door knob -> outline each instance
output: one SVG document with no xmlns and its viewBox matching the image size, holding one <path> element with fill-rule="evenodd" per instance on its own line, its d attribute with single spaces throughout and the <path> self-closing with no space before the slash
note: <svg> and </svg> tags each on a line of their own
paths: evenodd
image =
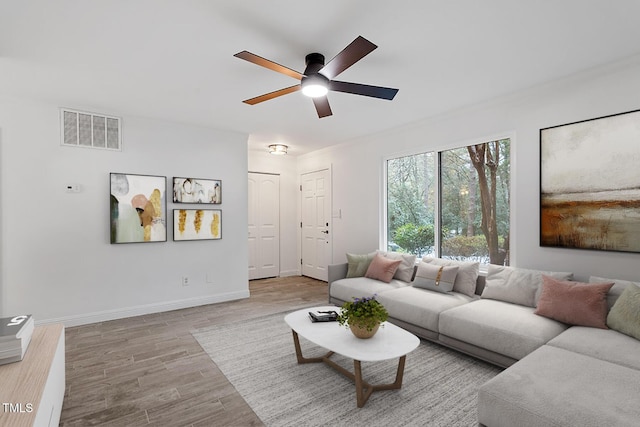
<svg viewBox="0 0 640 427">
<path fill-rule="evenodd" d="M 325 234 L 329 234 L 329 231 L 327 230 L 323 231 L 320 231 Z"/>
</svg>

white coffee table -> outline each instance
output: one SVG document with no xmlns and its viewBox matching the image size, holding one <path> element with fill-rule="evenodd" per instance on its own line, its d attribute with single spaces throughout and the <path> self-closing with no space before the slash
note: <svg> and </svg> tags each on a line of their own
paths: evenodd
<svg viewBox="0 0 640 427">
<path fill-rule="evenodd" d="M 355 382 L 357 402 L 357 407 L 363 407 L 373 391 L 401 389 L 406 355 L 418 347 L 420 340 L 414 335 L 388 322 L 384 322 L 373 337 L 368 339 L 360 339 L 355 337 L 351 331 L 335 322 L 311 322 L 308 315 L 308 311 L 319 311 L 334 310 L 339 312 L 340 308 L 333 306 L 326 306 L 299 310 L 285 316 L 284 320 L 292 329 L 294 343 L 298 364 L 323 362 Z M 361 362 L 371 362 L 387 360 L 399 358 L 395 382 L 389 384 L 371 385 L 362 378 Z M 330 351 L 322 357 L 307 358 L 303 357 L 299 340 L 299 335 L 313 343 Z M 329 358 L 336 353 L 354 360 L 354 373 L 349 372 Z"/>
</svg>

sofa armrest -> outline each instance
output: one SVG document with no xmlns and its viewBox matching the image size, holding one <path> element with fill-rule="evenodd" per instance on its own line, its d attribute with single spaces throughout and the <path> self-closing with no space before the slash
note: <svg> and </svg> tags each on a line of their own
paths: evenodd
<svg viewBox="0 0 640 427">
<path fill-rule="evenodd" d="M 328 295 L 329 301 L 331 304 L 331 287 L 333 282 L 341 279 L 346 278 L 348 270 L 348 263 L 344 263 L 340 264 L 334 264 L 328 265 Z"/>
<path fill-rule="evenodd" d="M 328 265 L 328 282 L 330 287 L 332 282 L 345 278 L 346 278 L 348 269 L 348 263 L 343 263 L 337 264 Z"/>
</svg>

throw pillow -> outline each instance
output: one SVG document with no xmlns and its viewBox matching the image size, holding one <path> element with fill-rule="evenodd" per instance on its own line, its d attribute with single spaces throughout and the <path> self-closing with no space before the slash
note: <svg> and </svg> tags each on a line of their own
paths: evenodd
<svg viewBox="0 0 640 427">
<path fill-rule="evenodd" d="M 488 269 L 485 286 L 481 296 L 483 298 L 497 300 L 530 307 L 535 307 L 539 296 L 542 283 L 542 276 L 546 275 L 561 280 L 570 280 L 574 274 L 566 272 L 551 272 L 504 266 L 489 264 Z"/>
<path fill-rule="evenodd" d="M 619 297 L 610 311 L 607 317 L 607 325 L 612 329 L 640 340 L 640 287 L 634 284 L 629 284 Z"/>
<path fill-rule="evenodd" d="M 614 282 L 596 284 L 557 280 L 549 276 L 543 275 L 543 284 L 538 306 L 534 313 L 546 317 L 551 318 L 570 325 L 584 326 L 607 329 L 606 321 L 607 313 L 607 294 Z"/>
<path fill-rule="evenodd" d="M 374 279 L 389 283 L 392 279 L 398 267 L 402 261 L 400 260 L 392 260 L 384 257 L 378 253 L 376 253 L 365 274 L 365 277 Z"/>
<path fill-rule="evenodd" d="M 365 274 L 376 252 L 373 253 L 361 255 L 347 253 L 348 270 L 346 276 L 347 278 L 358 277 L 363 277 Z"/>
<path fill-rule="evenodd" d="M 439 266 L 424 262 L 420 262 L 417 269 L 416 276 L 413 282 L 413 286 L 444 293 L 448 293 L 453 290 L 454 284 L 459 268 L 458 266 Z"/>
<path fill-rule="evenodd" d="M 436 265 L 443 266 L 458 266 L 459 268 L 454 284 L 453 291 L 464 294 L 471 297 L 475 295 L 477 281 L 479 273 L 479 262 L 472 262 L 449 260 L 439 258 L 427 257 L 423 257 L 422 261 Z"/>
<path fill-rule="evenodd" d="M 625 280 L 605 278 L 596 276 L 590 276 L 589 281 L 591 283 L 614 282 L 614 286 L 610 290 L 608 294 L 607 298 L 609 309 L 611 309 L 614 305 L 617 300 L 622 294 L 627 287 L 632 284 L 640 287 L 640 282 L 634 282 Z"/>
<path fill-rule="evenodd" d="M 414 273 L 416 256 L 414 255 L 406 254 L 395 252 L 390 252 L 378 251 L 381 255 L 387 258 L 394 260 L 400 260 L 402 261 L 395 273 L 393 278 L 401 280 L 409 283 L 412 281 Z"/>
</svg>

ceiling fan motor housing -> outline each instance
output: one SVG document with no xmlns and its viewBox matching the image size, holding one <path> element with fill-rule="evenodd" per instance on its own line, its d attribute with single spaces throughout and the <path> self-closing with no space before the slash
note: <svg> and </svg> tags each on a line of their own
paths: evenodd
<svg viewBox="0 0 640 427">
<path fill-rule="evenodd" d="M 311 53 L 305 56 L 305 61 L 306 67 L 304 73 L 305 77 L 313 74 L 317 74 L 319 70 L 323 68 L 325 64 L 325 58 L 323 54 L 317 53 Z"/>
</svg>

